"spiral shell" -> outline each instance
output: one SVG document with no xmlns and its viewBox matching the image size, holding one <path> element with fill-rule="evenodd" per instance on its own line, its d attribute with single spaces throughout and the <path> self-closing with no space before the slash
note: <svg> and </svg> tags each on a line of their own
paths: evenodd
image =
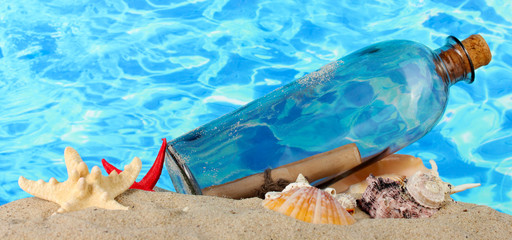
<svg viewBox="0 0 512 240">
<path fill-rule="evenodd" d="M 418 203 L 425 207 L 434 208 L 439 208 L 441 207 L 451 200 L 450 195 L 450 184 L 442 181 L 437 174 L 437 171 L 430 171 L 428 172 L 418 172 L 408 179 L 406 186 L 408 192 L 414 199 Z"/>
<path fill-rule="evenodd" d="M 351 214 L 353 214 L 355 210 L 357 205 L 356 200 L 352 195 L 345 193 L 340 193 L 342 194 L 337 194 L 335 195 L 335 199 L 339 202 L 344 209 Z"/>
<path fill-rule="evenodd" d="M 440 208 L 452 200 L 450 196 L 451 194 L 475 187 L 480 186 L 480 184 L 466 184 L 454 187 L 450 184 L 441 180 L 437 168 L 436 162 L 430 159 L 430 163 L 433 169 L 426 171 L 419 171 L 408 179 L 406 185 L 406 189 L 416 202 L 425 207 L 434 208 Z"/>
<path fill-rule="evenodd" d="M 273 192 L 267 193 L 262 205 L 266 208 L 276 211 L 305 222 L 323 224 L 328 224 L 349 225 L 354 223 L 355 219 L 343 208 L 339 202 L 334 199 L 333 194 L 335 194 L 334 189 L 321 190 L 317 188 L 310 186 L 309 183 L 305 184 L 301 181 L 299 176 L 298 181 L 289 185 L 290 187 L 280 192 Z"/>
<path fill-rule="evenodd" d="M 435 162 L 431 160 L 432 169 L 417 172 L 408 179 L 400 178 L 387 178 L 375 177 L 371 175 L 366 179 L 368 186 L 362 196 L 357 202 L 359 207 L 373 218 L 414 218 L 429 217 L 436 213 L 439 209 L 452 200 L 450 194 L 462 191 L 479 186 L 481 184 L 465 184 L 454 187 L 450 184 L 442 181 L 437 170 L 437 166 Z"/>
</svg>

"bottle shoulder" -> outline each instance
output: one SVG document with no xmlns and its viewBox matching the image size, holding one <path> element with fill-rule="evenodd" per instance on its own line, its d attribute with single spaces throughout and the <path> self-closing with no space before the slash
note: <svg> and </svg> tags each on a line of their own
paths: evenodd
<svg viewBox="0 0 512 240">
<path fill-rule="evenodd" d="M 345 60 L 353 58 L 387 58 L 385 59 L 400 57 L 399 59 L 403 59 L 405 57 L 413 58 L 416 57 L 421 57 L 431 59 L 435 55 L 434 51 L 425 45 L 414 41 L 406 40 L 390 40 L 373 44 L 356 51 L 344 57 L 339 60 Z"/>
</svg>

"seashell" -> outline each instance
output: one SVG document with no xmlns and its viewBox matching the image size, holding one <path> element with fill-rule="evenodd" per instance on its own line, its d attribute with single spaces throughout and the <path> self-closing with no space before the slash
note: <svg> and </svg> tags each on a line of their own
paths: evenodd
<svg viewBox="0 0 512 240">
<path fill-rule="evenodd" d="M 451 201 L 450 194 L 451 194 L 475 187 L 480 186 L 480 184 L 466 184 L 455 187 L 441 180 L 437 171 L 437 164 L 431 159 L 432 170 L 418 171 L 414 175 L 407 179 L 377 178 L 371 175 L 367 178 L 368 186 L 363 194 L 361 199 L 357 200 L 357 203 L 362 210 L 366 212 L 373 218 L 413 218 L 430 217 L 439 210 L 442 206 Z"/>
<path fill-rule="evenodd" d="M 387 178 L 375 177 L 371 174 L 367 179 L 368 187 L 362 195 L 361 199 L 356 200 L 358 205 L 364 212 L 369 214 L 371 218 L 412 218 L 431 217 L 438 209 L 427 208 L 420 205 L 416 202 L 408 195 L 403 182 Z"/>
<path fill-rule="evenodd" d="M 355 219 L 343 208 L 339 202 L 334 199 L 335 191 L 334 189 L 321 190 L 310 185 L 304 177 L 300 173 L 296 182 L 290 184 L 281 192 L 271 192 L 267 193 L 262 203 L 262 205 L 266 208 L 276 211 L 305 222 L 323 224 L 328 224 L 349 225 L 354 223 Z"/>
<path fill-rule="evenodd" d="M 347 210 L 350 214 L 354 214 L 355 210 L 357 205 L 356 200 L 352 195 L 345 193 L 340 193 L 342 194 L 337 194 L 335 195 L 335 199 L 340 203 L 343 208 Z"/>
<path fill-rule="evenodd" d="M 368 184 L 366 180 L 361 181 L 361 182 L 351 185 L 348 190 L 343 193 L 350 194 L 361 194 L 365 191 L 368 186 Z M 407 177 L 402 175 L 396 174 L 386 174 L 382 175 L 378 175 L 377 177 L 393 180 L 393 181 L 404 182 L 406 178 Z"/>
<path fill-rule="evenodd" d="M 330 187 L 335 188 L 337 192 L 356 193 L 362 194 L 368 185 L 365 179 L 371 174 L 378 177 L 398 179 L 405 177 L 410 177 L 418 171 L 426 171 L 429 169 L 424 166 L 422 159 L 409 155 L 397 154 L 393 154 L 367 166 L 351 174 L 330 186 Z"/>
<path fill-rule="evenodd" d="M 406 185 L 406 189 L 416 202 L 423 206 L 431 208 L 440 208 L 448 202 L 452 200 L 450 195 L 471 188 L 480 186 L 480 184 L 466 184 L 454 187 L 452 185 L 441 180 L 438 173 L 436 164 L 434 160 L 430 160 L 430 163 L 433 169 L 426 171 L 419 171 L 407 180 Z"/>
</svg>

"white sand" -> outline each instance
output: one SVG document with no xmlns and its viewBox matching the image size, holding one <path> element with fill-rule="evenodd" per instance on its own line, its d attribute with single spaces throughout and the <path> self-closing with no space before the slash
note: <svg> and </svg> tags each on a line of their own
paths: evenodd
<svg viewBox="0 0 512 240">
<path fill-rule="evenodd" d="M 488 207 L 458 202 L 450 203 L 431 218 L 419 219 L 371 219 L 357 208 L 355 216 L 358 222 L 351 226 L 323 225 L 306 223 L 261 207 L 261 200 L 256 198 L 236 200 L 214 197 L 185 195 L 167 192 L 147 192 L 139 190 L 130 190 L 116 198 L 120 203 L 131 208 L 127 211 L 117 211 L 91 208 L 75 212 L 52 215 L 59 207 L 57 204 L 36 198 L 26 198 L 0 206 L 0 239 L 56 239 L 175 239 L 428 239 L 512 239 L 512 216 L 498 212 Z"/>
</svg>

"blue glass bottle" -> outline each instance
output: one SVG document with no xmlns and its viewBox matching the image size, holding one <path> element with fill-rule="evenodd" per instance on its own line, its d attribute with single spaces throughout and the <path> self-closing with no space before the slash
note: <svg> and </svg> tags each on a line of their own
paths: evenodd
<svg viewBox="0 0 512 240">
<path fill-rule="evenodd" d="M 477 34 L 461 42 L 454 37 L 449 37 L 445 46 L 434 51 L 419 43 L 403 40 L 396 40 L 377 43 L 352 53 L 272 92 L 267 95 L 169 142 L 166 153 L 166 165 L 177 193 L 201 194 L 201 189 L 222 184 L 263 171 L 268 168 L 274 168 L 351 143 L 356 143 L 364 161 L 376 156 L 383 157 L 397 151 L 422 137 L 435 126 L 442 115 L 446 105 L 450 85 L 460 81 L 466 81 L 470 83 L 474 80 L 474 70 L 490 61 L 490 53 L 484 40 Z"/>
</svg>

